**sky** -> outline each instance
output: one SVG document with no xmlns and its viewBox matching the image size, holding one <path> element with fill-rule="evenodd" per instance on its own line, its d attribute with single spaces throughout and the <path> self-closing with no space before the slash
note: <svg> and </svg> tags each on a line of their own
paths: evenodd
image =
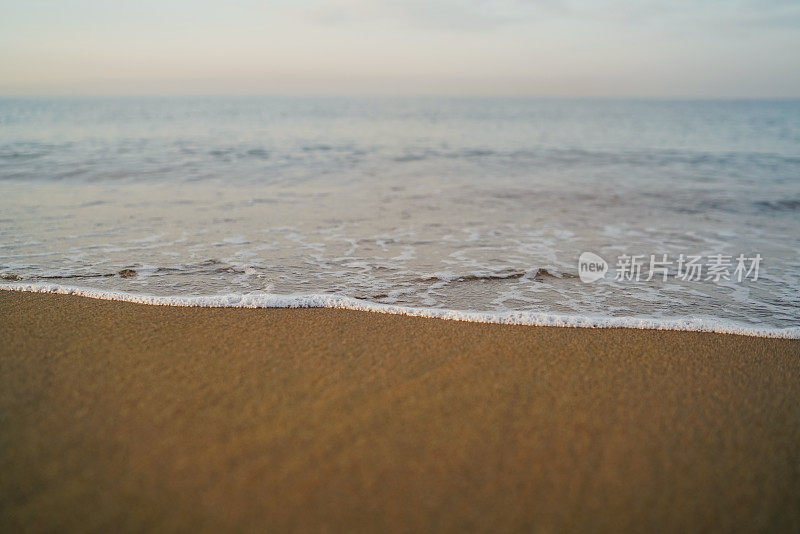
<svg viewBox="0 0 800 534">
<path fill-rule="evenodd" d="M 0 95 L 247 95 L 288 94 L 317 95 L 453 95 L 589 97 L 744 98 L 800 98 L 800 0 L 355 0 L 135 0 L 0 0 Z"/>
</svg>

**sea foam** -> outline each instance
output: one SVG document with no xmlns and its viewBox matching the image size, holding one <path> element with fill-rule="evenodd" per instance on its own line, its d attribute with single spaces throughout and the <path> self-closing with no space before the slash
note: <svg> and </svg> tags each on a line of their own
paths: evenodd
<svg viewBox="0 0 800 534">
<path fill-rule="evenodd" d="M 566 315 L 526 311 L 512 311 L 502 312 L 410 307 L 370 302 L 341 295 L 327 294 L 298 294 L 290 295 L 259 293 L 194 296 L 160 296 L 41 283 L 9 283 L 0 285 L 0 290 L 76 295 L 91 298 L 160 306 L 227 308 L 332 308 L 469 322 L 532 326 L 546 326 L 584 328 L 620 328 L 721 333 L 770 338 L 800 339 L 800 327 L 776 328 L 762 328 L 711 317 L 692 317 L 683 319 L 635 317 L 608 317 L 581 315 Z"/>
</svg>

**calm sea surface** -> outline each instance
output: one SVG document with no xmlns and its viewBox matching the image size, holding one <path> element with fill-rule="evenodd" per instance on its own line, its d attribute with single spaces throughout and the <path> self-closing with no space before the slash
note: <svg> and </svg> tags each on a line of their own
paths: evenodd
<svg viewBox="0 0 800 534">
<path fill-rule="evenodd" d="M 0 272 L 6 284 L 50 284 L 163 296 L 336 294 L 371 302 L 419 308 L 661 319 L 695 318 L 766 329 L 800 327 L 800 101 L 719 101 L 685 102 L 615 100 L 254 98 L 250 99 L 108 99 L 0 99 Z M 578 257 L 589 250 L 609 263 L 605 278 L 586 284 L 578 276 Z M 758 271 L 738 282 L 735 270 L 740 253 L 746 260 L 761 255 Z M 699 279 L 687 278 L 677 259 L 699 256 L 704 269 Z M 624 256 L 641 257 L 641 277 L 627 276 Z M 661 260 L 668 261 L 649 281 L 651 255 Z"/>
</svg>

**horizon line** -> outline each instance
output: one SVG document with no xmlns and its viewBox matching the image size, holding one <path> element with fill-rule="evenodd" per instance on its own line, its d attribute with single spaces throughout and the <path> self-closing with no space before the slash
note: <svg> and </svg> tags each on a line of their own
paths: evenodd
<svg viewBox="0 0 800 534">
<path fill-rule="evenodd" d="M 405 93 L 289 93 L 281 92 L 245 93 L 219 93 L 36 93 L 30 94 L 16 93 L 0 94 L 0 99 L 83 99 L 87 98 L 122 99 L 141 98 L 145 99 L 198 98 L 250 99 L 265 98 L 291 98 L 360 99 L 436 99 L 440 98 L 459 99 L 536 100 L 639 100 L 662 101 L 800 101 L 800 95 L 792 96 L 719 96 L 697 95 L 566 95 L 544 94 L 497 94 Z"/>
</svg>

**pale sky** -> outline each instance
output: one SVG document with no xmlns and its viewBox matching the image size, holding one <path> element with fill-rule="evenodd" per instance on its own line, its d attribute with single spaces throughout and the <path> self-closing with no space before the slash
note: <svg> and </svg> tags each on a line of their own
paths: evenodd
<svg viewBox="0 0 800 534">
<path fill-rule="evenodd" d="M 186 94 L 260 95 L 265 94 L 346 95 L 396 94 L 642 97 L 800 97 L 800 0 L 461 0 L 223 0 L 0 0 L 0 95 L 163 95 Z"/>
</svg>

